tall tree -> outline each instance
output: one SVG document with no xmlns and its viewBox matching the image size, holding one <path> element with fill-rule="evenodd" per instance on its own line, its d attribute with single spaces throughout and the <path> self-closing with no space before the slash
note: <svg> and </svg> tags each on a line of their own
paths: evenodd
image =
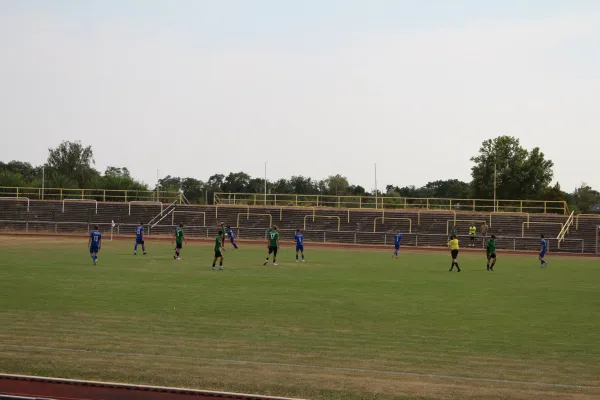
<svg viewBox="0 0 600 400">
<path fill-rule="evenodd" d="M 333 175 L 328 177 L 325 181 L 326 188 L 328 194 L 335 195 L 343 195 L 347 194 L 350 186 L 348 181 L 346 177 L 344 177 L 339 174 Z"/>
<path fill-rule="evenodd" d="M 465 199 L 471 197 L 471 184 L 455 179 L 451 179 L 449 180 L 438 180 L 430 182 L 425 185 L 425 189 L 432 191 L 432 197 L 441 198 L 448 198 Z"/>
<path fill-rule="evenodd" d="M 64 176 L 69 181 L 75 182 L 79 188 L 84 188 L 91 187 L 90 183 L 96 180 L 99 176 L 98 172 L 93 168 L 93 164 L 95 163 L 91 146 L 85 146 L 79 141 L 72 142 L 68 141 L 63 141 L 56 149 L 49 149 L 47 163 L 48 167 L 57 173 Z"/>
<path fill-rule="evenodd" d="M 247 191 L 247 188 L 251 178 L 249 175 L 243 172 L 239 172 L 235 173 L 230 173 L 224 180 L 222 187 L 223 191 L 229 193 L 242 193 Z"/>
<path fill-rule="evenodd" d="M 472 182 L 473 196 L 477 198 L 492 198 L 494 189 L 494 170 L 496 166 L 497 180 L 497 199 L 526 199 L 539 198 L 551 182 L 553 175 L 553 162 L 547 159 L 537 146 L 531 152 L 523 148 L 518 139 L 508 136 L 501 136 L 494 139 L 490 139 L 483 142 L 478 154 L 470 159 L 474 163 L 472 170 Z"/>
<path fill-rule="evenodd" d="M 311 178 L 307 178 L 302 176 L 292 176 L 289 182 L 293 193 L 298 194 L 313 194 L 317 193 L 317 182 L 313 181 Z"/>
<path fill-rule="evenodd" d="M 181 182 L 181 189 L 184 195 L 190 203 L 203 203 L 207 201 L 206 196 L 206 190 L 203 182 L 197 179 L 187 177 L 189 178 L 184 178 Z"/>
<path fill-rule="evenodd" d="M 600 204 L 600 192 L 593 189 L 584 182 L 580 187 L 576 188 L 573 194 L 575 205 L 578 210 L 582 213 L 589 213 L 594 205 Z"/>
</svg>

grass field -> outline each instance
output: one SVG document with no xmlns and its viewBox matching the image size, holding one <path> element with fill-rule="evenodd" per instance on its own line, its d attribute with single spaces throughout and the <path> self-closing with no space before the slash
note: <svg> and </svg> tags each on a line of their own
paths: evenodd
<svg viewBox="0 0 600 400">
<path fill-rule="evenodd" d="M 265 247 L 245 245 L 237 252 L 227 251 L 224 272 L 211 272 L 211 246 L 193 243 L 184 247 L 181 261 L 173 261 L 171 243 L 149 243 L 149 256 L 132 256 L 132 241 L 106 241 L 96 268 L 86 254 L 87 240 L 0 237 L 0 370 L 4 372 L 294 396 L 313 399 L 464 399 L 468 398 L 513 399 L 587 399 L 600 397 L 600 260 L 551 256 L 549 268 L 540 269 L 534 256 L 500 256 L 495 272 L 486 272 L 483 254 L 460 254 L 462 273 L 449 273 L 449 254 L 404 252 L 399 259 L 391 259 L 391 251 L 320 249 L 307 248 L 307 263 L 294 263 L 292 248 L 282 248 L 278 266 L 262 267 Z"/>
</svg>

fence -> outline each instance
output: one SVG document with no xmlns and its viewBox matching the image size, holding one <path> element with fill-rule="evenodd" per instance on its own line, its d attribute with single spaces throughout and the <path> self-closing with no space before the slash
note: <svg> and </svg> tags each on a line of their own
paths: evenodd
<svg viewBox="0 0 600 400">
<path fill-rule="evenodd" d="M 97 224 L 102 232 L 111 232 L 118 235 L 130 235 L 133 239 L 137 224 L 116 224 L 113 228 L 111 223 L 106 223 L 35 221 L 0 220 L 0 232 L 15 232 L 57 234 L 86 234 Z M 323 243 L 391 246 L 394 242 L 394 233 L 378 232 L 334 231 L 324 230 L 309 230 L 303 232 L 307 247 L 312 243 Z M 403 233 L 402 247 L 445 247 L 448 239 L 447 235 L 437 234 Z M 539 237 L 505 237 L 499 236 L 497 240 L 497 248 L 505 250 L 532 251 L 539 251 Z M 564 239 L 559 248 L 557 239 L 548 239 L 549 250 L 553 252 L 584 253 L 584 239 Z M 264 228 L 251 228 L 237 227 L 232 229 L 238 239 L 255 240 L 266 240 L 268 229 Z M 210 239 L 215 236 L 215 227 L 197 226 L 185 226 L 186 237 L 191 238 Z M 147 231 L 148 236 L 172 235 L 177 225 L 156 225 Z M 280 229 L 282 241 L 293 241 L 295 229 Z M 476 239 L 477 247 L 483 250 L 484 246 L 483 238 L 479 237 Z M 470 236 L 458 236 L 463 243 L 468 243 Z"/>
<path fill-rule="evenodd" d="M 26 197 L 32 200 L 59 200 L 72 199 L 121 202 L 138 201 L 147 201 L 171 203 L 176 200 L 182 203 L 183 201 L 182 193 L 178 192 L 147 190 L 116 190 L 94 189 L 45 188 L 21 187 L 0 187 L 0 197 Z"/>
<path fill-rule="evenodd" d="M 214 204 L 261 206 L 327 207 L 366 209 L 413 209 L 485 212 L 551 213 L 568 215 L 568 207 L 565 201 L 512 200 L 468 199 L 436 198 L 417 198 L 382 196 L 378 197 L 372 196 L 342 196 L 320 195 L 272 194 L 244 193 L 214 193 Z"/>
</svg>

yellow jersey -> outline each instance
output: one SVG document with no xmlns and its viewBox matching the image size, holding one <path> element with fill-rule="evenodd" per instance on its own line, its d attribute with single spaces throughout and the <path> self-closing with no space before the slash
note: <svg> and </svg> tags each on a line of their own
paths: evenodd
<svg viewBox="0 0 600 400">
<path fill-rule="evenodd" d="M 471 235 L 475 235 L 476 233 L 476 228 L 475 226 L 471 226 L 469 229 L 469 234 Z"/>
<path fill-rule="evenodd" d="M 459 243 L 458 239 L 453 239 L 448 242 L 448 247 L 452 250 L 458 250 L 459 248 Z"/>
</svg>

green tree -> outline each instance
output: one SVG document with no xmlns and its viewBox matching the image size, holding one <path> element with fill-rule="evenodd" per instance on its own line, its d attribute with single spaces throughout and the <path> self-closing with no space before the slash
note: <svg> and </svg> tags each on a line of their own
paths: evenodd
<svg viewBox="0 0 600 400">
<path fill-rule="evenodd" d="M 426 184 L 424 188 L 432 193 L 432 197 L 439 198 L 443 198 L 466 199 L 471 197 L 471 184 L 455 179 L 448 180 L 437 180 Z"/>
<path fill-rule="evenodd" d="M 494 186 L 494 171 L 496 166 L 497 182 L 497 199 L 538 199 L 551 182 L 553 175 L 553 161 L 545 159 L 544 154 L 537 147 L 530 151 L 523 148 L 518 139 L 508 136 L 501 136 L 494 139 L 490 139 L 483 142 L 478 154 L 470 159 L 474 163 L 472 170 L 472 182 L 473 196 L 477 198 L 493 198 Z"/>
<path fill-rule="evenodd" d="M 236 173 L 230 173 L 224 180 L 222 187 L 223 191 L 227 193 L 242 193 L 246 192 L 251 178 L 249 175 L 243 172 L 238 172 Z"/>
<path fill-rule="evenodd" d="M 584 182 L 580 187 L 576 188 L 573 194 L 573 198 L 575 206 L 580 213 L 589 213 L 594 205 L 600 204 L 600 193 L 589 186 Z"/>
<path fill-rule="evenodd" d="M 272 188 L 273 192 L 277 194 L 288 194 L 293 193 L 294 189 L 290 181 L 284 178 L 282 178 L 273 183 Z"/>
<path fill-rule="evenodd" d="M 206 193 L 205 184 L 201 181 L 197 179 L 187 177 L 189 178 L 184 178 L 181 182 L 181 189 L 184 195 L 190 203 L 203 203 L 207 201 L 206 197 Z"/>
<path fill-rule="evenodd" d="M 54 171 L 53 175 L 56 182 L 61 181 L 75 183 L 78 188 L 93 188 L 92 182 L 97 182 L 99 175 L 97 171 L 93 168 L 93 164 L 95 163 L 91 146 L 85 146 L 79 141 L 71 142 L 67 141 L 63 141 L 57 148 L 49 150 L 47 165 L 50 169 Z M 64 176 L 64 178 L 58 178 L 58 174 Z"/>
<path fill-rule="evenodd" d="M 346 177 L 344 177 L 339 174 L 333 175 L 328 177 L 325 181 L 326 190 L 328 194 L 335 195 L 343 195 L 347 194 L 349 189 L 350 185 Z"/>
</svg>

